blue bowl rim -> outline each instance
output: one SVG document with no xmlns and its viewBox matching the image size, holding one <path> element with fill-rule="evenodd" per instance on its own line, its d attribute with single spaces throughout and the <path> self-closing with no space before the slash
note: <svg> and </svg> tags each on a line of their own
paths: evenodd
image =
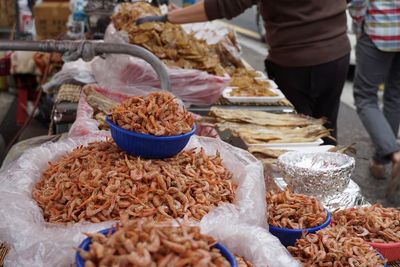
<svg viewBox="0 0 400 267">
<path fill-rule="evenodd" d="M 197 128 L 196 124 L 194 124 L 193 129 L 189 132 L 184 134 L 173 136 L 157 136 L 149 134 L 145 134 L 139 133 L 125 129 L 117 125 L 110 120 L 108 116 L 106 116 L 106 121 L 109 125 L 112 129 L 113 128 L 118 131 L 122 132 L 127 135 L 144 139 L 157 140 L 170 140 L 170 141 L 183 139 L 192 135 L 193 135 Z"/>
<path fill-rule="evenodd" d="M 216 248 L 221 251 L 221 254 L 227 259 L 231 266 L 232 267 L 237 267 L 237 263 L 235 258 L 233 254 L 223 245 L 218 242 L 212 247 Z M 92 238 L 88 237 L 83 240 L 79 246 L 80 249 L 87 251 L 91 243 L 91 239 Z M 77 266 L 78 267 L 84 267 L 84 262 L 78 250 L 75 255 L 75 262 Z M 116 229 L 115 227 L 111 227 L 113 228 L 108 228 L 98 231 L 98 233 L 103 233 L 101 234 L 107 235 L 110 231 L 110 229 L 111 229 L 111 233 L 115 233 Z"/>
<path fill-rule="evenodd" d="M 269 224 L 269 228 L 277 231 L 284 232 L 296 233 L 309 232 L 314 232 L 324 228 L 330 224 L 331 220 L 331 214 L 326 208 L 325 210 L 327 213 L 327 217 L 325 221 L 320 225 L 310 228 L 298 229 L 294 229 L 278 227 L 274 226 Z"/>
</svg>

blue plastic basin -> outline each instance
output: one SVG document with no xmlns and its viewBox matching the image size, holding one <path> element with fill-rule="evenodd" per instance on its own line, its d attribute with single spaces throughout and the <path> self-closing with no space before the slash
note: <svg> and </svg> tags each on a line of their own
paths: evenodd
<svg viewBox="0 0 400 267">
<path fill-rule="evenodd" d="M 219 243 L 216 243 L 213 247 L 218 249 L 221 253 L 228 261 L 230 263 L 231 267 L 237 267 L 237 263 L 235 258 L 234 256 L 226 247 Z M 81 249 L 89 252 L 89 248 L 92 242 L 91 238 L 89 237 L 82 241 L 82 242 L 79 247 Z M 79 251 L 77 251 L 75 256 L 75 260 L 77 267 L 84 267 L 84 261 L 82 257 L 80 255 Z M 106 228 L 98 232 L 106 235 L 110 232 L 110 228 Z M 112 228 L 112 233 L 114 233 L 116 228 Z"/>
<path fill-rule="evenodd" d="M 327 211 L 327 217 L 324 223 L 318 226 L 312 228 L 300 229 L 295 229 L 283 228 L 270 225 L 269 224 L 269 229 L 270 233 L 277 237 L 280 241 L 285 247 L 290 246 L 294 246 L 297 239 L 301 238 L 303 232 L 312 233 L 314 233 L 324 228 L 330 224 L 331 220 L 331 213 Z"/>
<path fill-rule="evenodd" d="M 128 154 L 144 158 L 153 159 L 158 159 L 169 158 L 174 156 L 183 150 L 196 130 L 196 124 L 190 132 L 176 136 L 157 136 L 139 133 L 124 129 L 115 124 L 106 116 L 106 120 L 110 127 L 112 137 L 120 149 L 128 153 Z"/>
</svg>

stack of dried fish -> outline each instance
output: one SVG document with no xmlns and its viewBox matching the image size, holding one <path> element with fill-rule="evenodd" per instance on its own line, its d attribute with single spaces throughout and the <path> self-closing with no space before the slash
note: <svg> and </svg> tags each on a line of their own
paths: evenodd
<svg viewBox="0 0 400 267">
<path fill-rule="evenodd" d="M 300 194 L 295 194 L 290 190 L 287 187 L 284 192 L 274 194 L 271 192 L 267 192 L 268 218 L 268 223 L 271 225 L 283 228 L 296 229 L 300 229 L 311 228 L 323 224 L 327 217 L 327 213 L 316 198 Z"/>
<path fill-rule="evenodd" d="M 251 97 L 260 96 L 264 97 L 269 96 L 277 96 L 271 89 L 271 85 L 268 81 L 260 80 L 256 71 L 243 68 L 236 68 L 229 72 L 231 79 L 229 86 L 233 88 L 230 94 L 232 96 Z"/>
<path fill-rule="evenodd" d="M 167 92 L 160 91 L 158 92 L 152 93 L 145 97 L 130 97 L 117 106 L 113 107 L 110 116 L 111 120 L 116 124 L 125 129 L 140 133 L 150 134 L 158 136 L 166 136 L 179 135 L 190 132 L 194 126 L 194 119 L 191 113 L 190 113 L 180 106 L 173 95 Z"/>
<path fill-rule="evenodd" d="M 229 130 L 243 139 L 248 145 L 255 144 L 278 143 L 315 142 L 320 138 L 330 136 L 330 131 L 323 126 L 325 120 L 311 118 L 303 115 L 295 114 L 277 114 L 259 111 L 226 109 L 213 107 L 209 113 L 217 120 L 216 126 L 220 131 Z"/>
<path fill-rule="evenodd" d="M 103 130 L 107 130 L 110 128 L 109 127 L 105 120 L 106 114 L 110 114 L 111 110 L 115 106 L 119 103 L 106 96 L 96 91 L 94 86 L 92 85 L 87 85 L 83 88 L 83 92 L 85 93 L 87 103 L 93 108 L 94 112 L 94 117 L 99 123 L 99 129 Z"/>
<path fill-rule="evenodd" d="M 151 15 L 160 15 L 159 10 L 144 2 L 138 2 L 132 4 L 128 3 L 122 4 L 116 14 L 112 16 L 112 20 L 115 27 L 118 31 L 124 31 L 128 33 L 130 43 L 144 47 L 161 59 L 165 64 L 171 67 L 176 67 L 188 69 L 195 69 L 202 70 L 215 75 L 222 76 L 226 73 L 221 65 L 219 57 L 216 51 L 203 40 L 196 39 L 193 34 L 187 34 L 180 25 L 168 23 L 154 22 L 149 22 L 138 26 L 135 22 L 139 17 Z"/>
<path fill-rule="evenodd" d="M 333 213 L 333 220 L 338 225 L 344 226 L 347 230 L 348 234 L 352 236 L 359 237 L 366 241 L 371 242 L 383 243 L 390 242 L 400 242 L 400 210 L 395 208 L 385 208 L 380 205 L 376 204 L 369 207 L 362 207 L 343 210 L 338 210 Z"/>
<path fill-rule="evenodd" d="M 289 150 L 281 149 L 275 149 L 262 146 L 252 146 L 248 148 L 248 151 L 253 154 L 256 158 L 263 162 L 263 164 L 276 164 L 278 157 L 284 154 L 285 153 L 289 152 Z M 356 154 L 356 151 L 354 147 L 354 144 L 352 144 L 348 146 L 335 146 L 329 149 L 328 152 L 336 152 L 345 154 L 352 155 Z"/>
<path fill-rule="evenodd" d="M 360 238 L 349 236 L 345 227 L 328 227 L 319 231 L 315 234 L 308 234 L 297 240 L 295 246 L 288 247 L 289 252 L 306 267 L 330 266 L 371 267 L 384 267 L 385 262 L 370 245 Z"/>
<path fill-rule="evenodd" d="M 92 143 L 84 147 L 79 147 L 56 162 L 50 163 L 33 189 L 32 196 L 43 211 L 44 219 L 49 222 L 60 223 L 87 221 L 96 222 L 119 219 L 121 215 L 126 214 L 132 218 L 143 217 L 151 217 L 158 221 L 174 218 L 190 217 L 199 220 L 213 208 L 223 202 L 234 202 L 236 186 L 231 182 L 232 174 L 222 165 L 222 161 L 219 155 L 207 156 L 203 150 L 186 150 L 172 158 L 161 160 L 146 160 L 128 155 L 118 149 L 114 142 L 110 141 Z"/>
<path fill-rule="evenodd" d="M 200 233 L 200 228 L 192 226 L 183 226 L 175 227 L 168 225 L 160 225 L 151 220 L 141 219 L 137 219 L 132 221 L 125 221 L 123 226 L 118 228 L 114 234 L 110 233 L 105 236 L 101 233 L 91 234 L 87 234 L 93 239 L 88 252 L 81 250 L 80 255 L 85 261 L 85 267 L 104 266 L 207 266 L 230 267 L 230 264 L 218 249 L 211 247 L 217 243 L 214 238 Z"/>
</svg>

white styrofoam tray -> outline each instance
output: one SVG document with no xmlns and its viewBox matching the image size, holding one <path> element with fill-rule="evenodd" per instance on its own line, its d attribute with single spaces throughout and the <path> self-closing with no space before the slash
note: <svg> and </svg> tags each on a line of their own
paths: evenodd
<svg viewBox="0 0 400 267">
<path fill-rule="evenodd" d="M 264 147 L 272 148 L 289 150 L 289 148 L 296 148 L 296 150 L 301 150 L 309 147 L 313 147 L 314 148 L 320 146 L 322 143 L 323 145 L 323 140 L 320 138 L 313 142 L 291 143 L 273 143 L 253 144 L 245 144 L 249 147 L 253 146 Z"/>
</svg>

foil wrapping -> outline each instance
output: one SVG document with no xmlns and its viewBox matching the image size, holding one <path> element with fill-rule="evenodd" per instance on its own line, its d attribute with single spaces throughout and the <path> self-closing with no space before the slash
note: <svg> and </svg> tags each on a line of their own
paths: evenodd
<svg viewBox="0 0 400 267">
<path fill-rule="evenodd" d="M 344 191 L 344 190 L 349 184 L 351 175 L 355 165 L 355 159 L 342 153 L 324 152 L 315 152 L 311 153 L 303 152 L 288 152 L 279 157 L 277 163 L 283 178 L 289 187 L 293 189 L 295 193 L 310 195 L 320 198 L 328 196 L 333 196 Z"/>
<path fill-rule="evenodd" d="M 350 177 L 355 166 L 355 159 L 344 154 L 328 152 L 309 153 L 303 152 L 289 152 L 278 158 L 277 164 L 281 174 L 274 172 L 273 175 L 272 184 L 267 184 L 267 188 L 278 188 L 282 191 L 287 185 L 296 193 L 314 196 L 318 198 L 321 202 L 328 210 L 332 211 L 339 208 L 342 209 L 370 205 L 366 199 L 362 196 L 360 188 Z"/>
</svg>

